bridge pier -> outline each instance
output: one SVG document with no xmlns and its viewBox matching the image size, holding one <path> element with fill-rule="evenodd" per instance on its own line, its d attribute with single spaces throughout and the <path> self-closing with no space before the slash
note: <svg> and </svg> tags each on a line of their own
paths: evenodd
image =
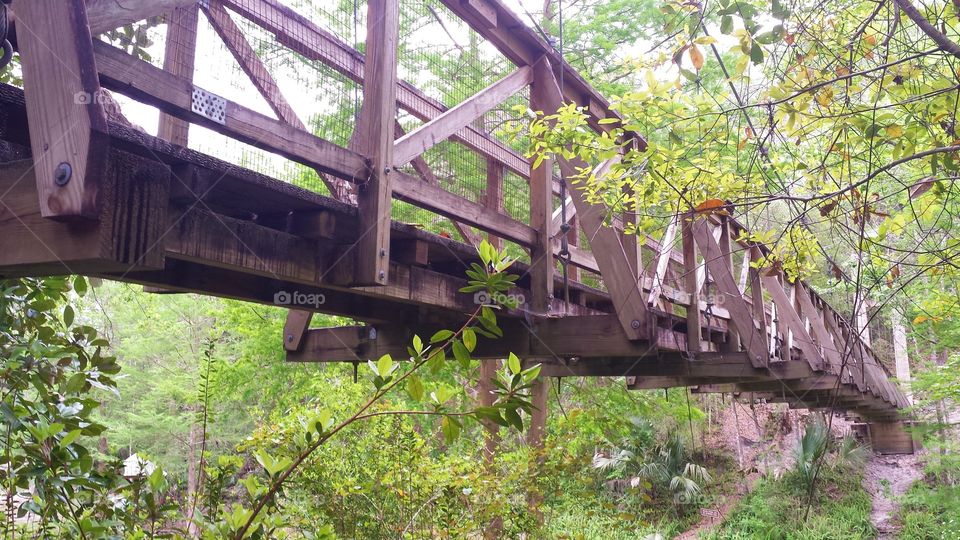
<svg viewBox="0 0 960 540">
<path fill-rule="evenodd" d="M 866 424 L 868 434 L 873 450 L 880 454 L 912 454 L 919 449 L 919 444 L 908 430 L 906 421 L 889 421 L 885 422 L 875 421 Z"/>
</svg>

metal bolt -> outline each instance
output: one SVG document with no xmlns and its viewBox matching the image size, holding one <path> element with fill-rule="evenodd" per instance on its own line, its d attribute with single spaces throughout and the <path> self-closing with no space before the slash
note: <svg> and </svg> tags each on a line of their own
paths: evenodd
<svg viewBox="0 0 960 540">
<path fill-rule="evenodd" d="M 379 273 L 379 279 L 384 280 L 386 276 L 385 271 L 382 271 L 382 269 Z"/>
<path fill-rule="evenodd" d="M 287 342 L 291 342 L 294 340 L 294 336 L 292 334 L 288 334 L 287 337 Z"/>
<path fill-rule="evenodd" d="M 391 167 L 385 167 L 384 170 L 384 174 L 388 174 L 391 173 L 392 170 Z"/>
<path fill-rule="evenodd" d="M 68 184 L 72 176 L 72 168 L 70 164 L 66 162 L 61 162 L 55 170 L 54 177 L 56 185 L 62 187 Z"/>
<path fill-rule="evenodd" d="M 385 249 L 381 249 L 380 252 L 380 257 L 385 257 L 386 255 L 386 251 Z"/>
<path fill-rule="evenodd" d="M 369 330 L 369 339 L 372 340 L 376 340 L 378 335 L 377 332 L 376 328 L 372 327 Z"/>
<path fill-rule="evenodd" d="M 637 328 L 638 330 L 641 326 L 641 324 L 639 320 L 632 320 L 631 323 L 631 327 L 636 330 Z"/>
</svg>

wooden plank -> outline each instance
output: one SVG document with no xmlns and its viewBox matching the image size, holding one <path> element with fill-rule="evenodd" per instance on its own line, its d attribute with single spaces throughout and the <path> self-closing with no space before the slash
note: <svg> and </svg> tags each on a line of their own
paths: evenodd
<svg viewBox="0 0 960 540">
<path fill-rule="evenodd" d="M 452 108 L 445 111 L 395 142 L 394 149 L 394 166 L 401 166 L 462 129 L 487 112 L 493 109 L 514 94 L 531 83 L 533 72 L 530 67 L 522 67 L 489 86 Z"/>
<path fill-rule="evenodd" d="M 765 275 L 761 277 L 765 288 L 769 293 L 777 307 L 779 320 L 784 321 L 786 328 L 796 336 L 796 345 L 800 348 L 811 367 L 816 370 L 824 369 L 825 363 L 811 336 L 807 333 L 800 315 L 796 312 L 790 299 L 777 277 Z"/>
<path fill-rule="evenodd" d="M 498 214 L 502 214 L 504 210 L 503 192 L 504 168 L 498 161 L 488 158 L 486 164 L 486 188 L 484 202 L 486 209 L 491 212 Z M 501 238 L 491 233 L 488 233 L 488 242 L 498 249 L 502 249 L 503 243 Z"/>
<path fill-rule="evenodd" d="M 724 295 L 724 304 L 741 335 L 740 339 L 754 367 L 763 367 L 769 364 L 769 358 L 767 354 L 764 337 L 759 333 L 754 325 L 754 320 L 749 307 L 741 295 L 730 270 L 723 262 L 723 255 L 718 244 L 709 230 L 709 224 L 703 219 L 692 222 L 690 227 L 693 238 L 702 252 L 708 269 L 715 280 L 718 294 Z"/>
<path fill-rule="evenodd" d="M 701 336 L 702 316 L 699 306 L 699 300 L 700 284 L 698 276 L 700 266 L 697 260 L 697 253 L 693 230 L 692 231 L 694 215 L 686 215 L 681 218 L 681 227 L 682 249 L 684 261 L 684 278 L 686 291 L 690 298 L 686 316 L 687 324 L 687 348 L 692 355 L 701 351 Z M 707 226 L 705 220 L 703 225 Z"/>
<path fill-rule="evenodd" d="M 666 276 L 667 268 L 670 262 L 674 244 L 679 216 L 674 216 L 668 225 L 659 246 L 657 261 L 648 299 L 648 304 L 652 306 L 661 304 L 661 296 Z"/>
<path fill-rule="evenodd" d="M 98 214 L 98 185 L 106 154 L 106 116 L 99 98 L 99 84 L 84 5 L 78 1 L 66 2 L 59 0 L 18 1 L 13 8 L 17 21 L 17 36 L 22 62 L 23 80 L 32 151 L 37 170 L 36 176 L 42 216 L 50 218 L 96 218 Z"/>
<path fill-rule="evenodd" d="M 801 313 L 806 316 L 816 337 L 825 358 L 828 370 L 832 373 L 839 375 L 840 371 L 839 368 L 841 364 L 840 354 L 833 342 L 830 334 L 825 325 L 824 321 L 819 312 L 815 307 L 806 288 L 800 281 L 795 283 L 796 295 L 801 307 Z"/>
<path fill-rule="evenodd" d="M 101 75 L 101 82 L 108 88 L 155 106 L 172 115 L 209 128 L 215 131 L 347 180 L 364 177 L 368 168 L 366 159 L 358 153 L 342 148 L 330 142 L 229 101 L 225 104 L 225 119 L 223 124 L 192 112 L 191 108 L 194 86 L 189 82 L 135 58 L 114 47 L 98 41 L 94 43 L 98 69 Z"/>
<path fill-rule="evenodd" d="M 168 28 L 166 38 L 164 60 L 164 69 L 176 76 L 192 82 L 194 78 L 195 61 L 198 25 L 198 6 L 194 4 L 173 9 L 169 14 Z M 158 137 L 177 145 L 187 147 L 188 143 L 189 124 L 181 119 L 162 113 L 159 118 Z"/>
<path fill-rule="evenodd" d="M 198 4 L 198 0 L 124 0 L 120 2 L 116 0 L 86 0 L 87 17 L 91 34 L 96 35 L 142 20 L 162 15 L 176 9 Z"/>
<path fill-rule="evenodd" d="M 730 270 L 733 274 L 733 245 L 730 225 L 726 217 L 721 217 L 719 226 L 720 236 L 718 243 L 722 253 L 726 255 L 724 263 Z M 730 321 L 728 326 L 729 332 L 729 340 L 723 345 L 722 350 L 732 351 L 739 351 L 741 347 L 739 331 L 737 330 L 735 321 Z M 712 299 L 707 298 L 707 301 L 715 305 L 719 303 L 719 297 Z M 738 290 L 742 296 L 743 288 L 738 285 Z"/>
<path fill-rule="evenodd" d="M 395 198 L 407 201 L 417 206 L 456 220 L 524 246 L 530 246 L 537 240 L 536 231 L 528 225 L 515 220 L 503 214 L 491 210 L 486 207 L 410 176 L 399 171 L 393 171 L 391 184 Z"/>
<path fill-rule="evenodd" d="M 283 346 L 286 351 L 295 351 L 299 350 L 303 343 L 303 339 L 306 334 L 312 319 L 313 312 L 300 310 L 289 310 L 287 316 L 283 332 Z"/>
<path fill-rule="evenodd" d="M 361 181 L 358 191 L 358 203 L 362 233 L 355 250 L 357 265 L 354 278 L 357 285 L 382 285 L 388 282 L 392 190 L 390 185 L 394 163 L 394 128 L 396 117 L 397 50 L 399 35 L 399 0 L 368 0 L 366 46 L 366 67 L 363 85 L 363 102 L 356 128 L 357 151 L 370 159 L 369 175 Z"/>
<path fill-rule="evenodd" d="M 531 263 L 529 272 L 531 277 L 532 307 L 537 313 L 544 313 L 553 294 L 555 265 L 553 256 L 552 227 L 553 197 L 551 186 L 554 164 L 553 159 L 543 159 L 539 166 L 531 169 L 529 194 L 530 226 L 537 231 L 537 239 L 531 247 L 530 252 Z M 553 78 L 548 66 L 538 63 L 533 71 L 533 81 L 530 92 L 530 105 L 533 110 L 550 111 L 552 105 L 549 94 Z"/>
</svg>

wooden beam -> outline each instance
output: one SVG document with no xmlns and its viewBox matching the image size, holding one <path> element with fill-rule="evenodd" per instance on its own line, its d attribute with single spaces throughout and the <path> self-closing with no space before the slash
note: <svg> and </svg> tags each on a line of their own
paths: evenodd
<svg viewBox="0 0 960 540">
<path fill-rule="evenodd" d="M 713 237 L 710 231 L 708 222 L 703 219 L 697 219 L 691 225 L 691 233 L 703 254 L 708 270 L 716 281 L 717 292 L 724 297 L 724 304 L 741 335 L 741 342 L 749 354 L 751 361 L 755 367 L 762 367 L 768 365 L 769 359 L 766 350 L 765 339 L 757 330 L 749 308 L 738 289 L 730 269 L 724 263 L 724 257 L 717 242 Z"/>
<path fill-rule="evenodd" d="M 796 295 L 801 308 L 801 312 L 809 320 L 826 362 L 828 371 L 839 376 L 841 362 L 840 353 L 831 338 L 831 334 L 827 329 L 821 314 L 814 306 L 808 291 L 804 285 L 799 281 L 795 282 Z"/>
<path fill-rule="evenodd" d="M 355 285 L 384 285 L 388 282 L 391 209 L 391 182 L 394 163 L 394 134 L 396 114 L 397 50 L 399 35 L 399 0 L 368 0 L 366 46 L 366 67 L 363 85 L 363 102 L 356 128 L 358 151 L 370 159 L 369 175 L 361 180 L 358 192 L 358 203 L 362 233 L 355 250 L 357 263 Z"/>
<path fill-rule="evenodd" d="M 188 81 L 157 68 L 107 44 L 97 41 L 93 45 L 102 82 L 106 87 L 157 107 L 171 115 L 202 125 L 215 131 L 347 180 L 365 177 L 368 166 L 364 157 L 311 134 L 227 100 L 223 100 L 223 123 L 192 111 L 195 86 Z"/>
<path fill-rule="evenodd" d="M 86 0 L 86 10 L 91 34 L 96 35 L 142 20 L 164 15 L 176 9 L 188 7 L 197 4 L 199 0 L 121 0 Z"/>
<path fill-rule="evenodd" d="M 498 214 L 502 214 L 504 210 L 503 192 L 504 172 L 504 168 L 498 161 L 488 158 L 486 162 L 486 187 L 484 205 L 488 211 Z M 498 249 L 502 249 L 503 243 L 501 238 L 491 233 L 488 233 L 488 242 Z"/>
<path fill-rule="evenodd" d="M 106 116 L 99 97 L 100 88 L 84 4 L 78 1 L 48 0 L 18 1 L 13 8 L 17 21 L 17 35 L 22 61 L 23 80 L 32 152 L 37 172 L 36 177 L 42 216 L 50 218 L 98 218 L 99 181 L 106 155 Z"/>
<path fill-rule="evenodd" d="M 529 197 L 530 211 L 530 226 L 537 231 L 537 239 L 531 247 L 530 252 L 531 264 L 530 268 L 531 282 L 531 291 L 533 295 L 532 308 L 539 313 L 544 313 L 553 295 L 553 289 L 555 265 L 553 256 L 552 227 L 553 197 L 551 186 L 554 164 L 553 159 L 543 159 L 538 167 L 531 169 Z M 530 93 L 530 105 L 533 110 L 554 111 L 557 103 L 551 103 L 550 96 L 551 84 L 555 84 L 548 65 L 538 63 L 533 72 L 533 82 Z"/>
<path fill-rule="evenodd" d="M 700 266 L 697 260 L 696 242 L 694 238 L 693 225 L 694 216 L 689 214 L 681 217 L 681 233 L 684 264 L 684 276 L 685 288 L 690 300 L 686 315 L 687 325 L 687 343 L 688 351 L 694 355 L 701 351 L 701 336 L 702 316 L 699 306 L 699 291 L 700 285 L 698 277 Z M 706 222 L 701 222 L 706 226 Z"/>
<path fill-rule="evenodd" d="M 673 244 L 675 240 L 677 224 L 679 220 L 679 216 L 674 216 L 669 223 L 659 244 L 659 248 L 656 266 L 648 298 L 648 304 L 652 306 L 661 305 L 662 302 L 660 297 L 662 292 L 668 266 L 670 262 L 673 249 Z"/>
<path fill-rule="evenodd" d="M 394 166 L 402 166 L 415 157 L 420 155 L 438 143 L 445 140 L 483 115 L 532 82 L 532 68 L 522 67 L 496 82 L 452 108 L 447 110 L 413 131 L 396 141 L 394 148 Z"/>
<path fill-rule="evenodd" d="M 174 8 L 169 14 L 168 31 L 167 29 L 164 58 L 164 69 L 174 75 L 182 78 L 192 83 L 194 75 L 198 25 L 198 7 L 195 3 L 188 6 Z M 188 146 L 189 123 L 161 112 L 159 120 L 158 137 L 180 146 Z"/>
<path fill-rule="evenodd" d="M 800 316 L 795 310 L 792 303 L 777 276 L 764 275 L 761 278 L 765 288 L 769 293 L 777 307 L 778 318 L 785 323 L 786 327 L 796 336 L 796 344 L 803 353 L 807 362 L 816 370 L 821 370 L 825 368 L 825 363 L 813 340 L 805 328 Z"/>
</svg>

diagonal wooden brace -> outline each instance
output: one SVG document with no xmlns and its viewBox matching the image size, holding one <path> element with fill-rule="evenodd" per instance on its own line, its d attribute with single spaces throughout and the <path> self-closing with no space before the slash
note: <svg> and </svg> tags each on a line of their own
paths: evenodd
<svg viewBox="0 0 960 540">
<path fill-rule="evenodd" d="M 740 333 L 741 344 L 745 348 L 754 367 L 766 367 L 769 363 L 764 336 L 757 330 L 750 308 L 744 299 L 732 274 L 731 268 L 725 264 L 728 259 L 711 233 L 708 222 L 704 219 L 695 219 L 690 227 L 696 242 L 702 253 L 706 267 L 715 281 L 717 289 L 724 299 L 723 307 L 726 308 Z"/>
<path fill-rule="evenodd" d="M 84 2 L 80 0 L 32 0 L 18 2 L 14 5 L 18 42 L 21 54 L 25 97 L 42 217 L 60 219 L 81 218 L 96 219 L 99 214 L 99 186 L 107 154 L 107 129 L 106 116 L 100 101 L 100 88 Z"/>
</svg>

